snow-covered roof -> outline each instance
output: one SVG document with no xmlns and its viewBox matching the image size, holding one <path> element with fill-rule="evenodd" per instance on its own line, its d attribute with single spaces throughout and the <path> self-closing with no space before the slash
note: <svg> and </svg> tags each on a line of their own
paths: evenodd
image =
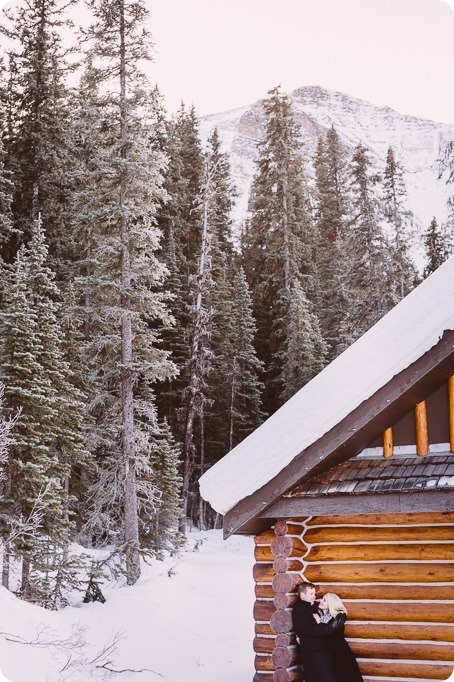
<svg viewBox="0 0 454 682">
<path fill-rule="evenodd" d="M 439 342 L 444 330 L 454 330 L 454 255 L 424 281 L 350 347 L 300 390 L 258 428 L 205 473 L 200 479 L 200 493 L 218 513 L 225 514 L 239 502 L 253 493 L 270 481 L 298 455 L 324 435 L 362 403 Z"/>
</svg>

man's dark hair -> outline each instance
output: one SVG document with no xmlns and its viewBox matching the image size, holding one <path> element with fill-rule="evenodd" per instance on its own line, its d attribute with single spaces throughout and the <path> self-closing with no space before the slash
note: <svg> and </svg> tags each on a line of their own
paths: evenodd
<svg viewBox="0 0 454 682">
<path fill-rule="evenodd" d="M 298 591 L 297 589 L 298 595 L 298 596 L 302 595 L 300 594 L 307 591 L 307 589 L 314 588 L 314 590 L 316 586 L 313 584 L 309 582 L 302 582 L 298 587 Z"/>
</svg>

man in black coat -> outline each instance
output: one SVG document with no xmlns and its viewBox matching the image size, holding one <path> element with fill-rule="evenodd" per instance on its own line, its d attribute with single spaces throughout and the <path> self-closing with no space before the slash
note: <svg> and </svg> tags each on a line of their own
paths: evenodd
<svg viewBox="0 0 454 682">
<path fill-rule="evenodd" d="M 335 634 L 338 623 L 334 621 L 325 624 L 316 622 L 313 614 L 317 612 L 315 604 L 315 586 L 311 583 L 302 583 L 298 588 L 298 600 L 293 609 L 292 617 L 294 630 L 300 641 L 300 653 L 306 682 L 336 682 L 335 676 L 326 642 L 327 638 Z"/>
</svg>

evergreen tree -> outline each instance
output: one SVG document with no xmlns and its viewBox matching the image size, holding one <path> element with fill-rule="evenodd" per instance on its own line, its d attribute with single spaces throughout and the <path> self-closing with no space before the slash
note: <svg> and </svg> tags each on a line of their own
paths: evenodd
<svg viewBox="0 0 454 682">
<path fill-rule="evenodd" d="M 59 309 L 57 288 L 54 281 L 54 274 L 46 263 L 48 253 L 41 224 L 39 220 L 34 223 L 30 242 L 20 248 L 12 271 L 10 285 L 6 291 L 5 310 L 1 317 L 2 361 L 2 374 L 5 385 L 5 406 L 7 414 L 12 415 L 21 410 L 10 452 L 9 473 L 9 498 L 6 502 L 12 514 L 20 522 L 31 515 L 38 499 L 41 507 L 41 524 L 39 534 L 22 536 L 15 548 L 23 558 L 22 592 L 27 596 L 30 562 L 38 567 L 43 558 L 41 539 L 43 534 L 59 547 L 66 550 L 71 536 L 73 498 L 71 494 L 72 477 L 77 467 L 89 465 L 89 458 L 84 446 L 84 408 L 80 392 L 74 387 L 69 366 L 64 357 L 61 338 L 62 332 L 58 319 Z"/>
<path fill-rule="evenodd" d="M 141 382 L 149 384 L 169 377 L 175 371 L 168 352 L 159 346 L 161 328 L 172 321 L 166 306 L 166 296 L 161 289 L 166 270 L 156 257 L 160 235 L 155 223 L 158 204 L 164 199 L 163 180 L 164 159 L 154 132 L 156 123 L 153 93 L 147 92 L 144 78 L 137 67 L 138 62 L 149 58 L 149 36 L 144 26 L 148 14 L 142 0 L 94 0 L 89 3 L 95 20 L 84 34 L 91 47 L 87 54 L 86 87 L 91 86 L 88 133 L 91 137 L 84 139 L 79 187 L 75 200 L 78 214 L 78 228 L 86 253 L 81 263 L 77 284 L 86 317 L 86 350 L 97 392 L 92 401 L 93 415 L 97 421 L 99 437 L 96 444 L 100 465 L 110 471 L 116 467 L 116 479 L 123 483 L 120 533 L 116 537 L 117 547 L 124 552 L 128 585 L 134 583 L 140 575 L 140 554 L 141 548 L 137 470 L 141 465 L 136 443 L 136 420 Z M 108 512 L 114 518 L 117 513 L 113 499 Z"/>
<path fill-rule="evenodd" d="M 277 408 L 275 380 L 280 373 L 281 350 L 287 336 L 288 308 L 291 288 L 295 278 L 304 278 L 307 291 L 314 296 L 315 286 L 314 268 L 314 237 L 310 221 L 299 129 L 292 112 L 289 98 L 277 87 L 270 91 L 270 97 L 263 104 L 266 121 L 265 139 L 259 145 L 259 155 L 256 174 L 251 188 L 250 217 L 247 233 L 244 238 L 243 260 L 254 301 L 254 311 L 258 327 L 257 346 L 259 358 L 264 362 L 267 372 L 265 406 L 269 412 Z"/>
<path fill-rule="evenodd" d="M 412 216 L 411 212 L 406 208 L 406 190 L 402 166 L 396 161 L 393 149 L 390 146 L 388 150 L 382 186 L 383 190 L 383 212 L 388 229 L 390 250 L 390 275 L 391 279 L 390 286 L 395 291 L 394 298 L 396 303 L 407 295 L 417 283 L 417 271 L 410 255 L 409 246 L 412 237 L 410 231 Z"/>
<path fill-rule="evenodd" d="M 292 288 L 289 312 L 289 331 L 282 354 L 282 372 L 279 383 L 283 386 L 280 397 L 283 401 L 287 400 L 321 371 L 326 363 L 327 347 L 322 335 L 319 320 L 313 311 L 302 286 L 297 280 Z"/>
<path fill-rule="evenodd" d="M 426 263 L 423 273 L 423 277 L 426 278 L 431 274 L 444 262 L 449 258 L 451 252 L 447 241 L 439 228 L 436 218 L 434 216 L 424 236 Z"/>
<path fill-rule="evenodd" d="M 366 331 L 392 307 L 393 301 L 389 275 L 389 249 L 379 221 L 378 204 L 375 189 L 380 177 L 371 173 L 369 153 L 366 147 L 360 143 L 355 150 L 352 160 L 351 177 L 353 219 L 350 224 L 346 244 L 349 256 L 349 269 L 347 275 L 349 286 L 349 307 L 342 324 L 341 337 L 344 349 Z"/>
<path fill-rule="evenodd" d="M 216 171 L 210 155 L 205 160 L 205 173 L 202 198 L 202 226 L 200 250 L 197 275 L 192 278 L 192 300 L 190 338 L 190 353 L 186 369 L 189 378 L 183 394 L 184 412 L 185 416 L 182 443 L 183 481 L 182 488 L 182 515 L 180 523 L 180 532 L 186 533 L 186 525 L 190 510 L 190 493 L 195 469 L 203 466 L 205 455 L 205 407 L 207 403 L 206 380 L 211 370 L 212 351 L 210 342 L 211 324 L 211 310 L 209 306 L 213 284 L 211 266 L 211 250 L 212 236 L 211 215 L 214 192 L 213 181 Z"/>
<path fill-rule="evenodd" d="M 316 251 L 318 290 L 315 302 L 319 315 L 322 332 L 328 346 L 328 359 L 333 359 L 338 354 L 340 341 L 339 337 L 341 325 L 347 309 L 348 291 L 348 251 L 346 242 L 347 230 L 350 217 L 349 199 L 350 195 L 347 158 L 346 152 L 334 127 L 331 127 L 324 138 L 320 136 L 314 158 L 315 182 L 315 212 L 316 234 L 319 240 Z"/>
<path fill-rule="evenodd" d="M 41 213 L 46 223 L 50 252 L 54 268 L 59 274 L 65 270 L 64 262 L 69 259 L 68 233 L 65 218 L 65 208 L 68 200 L 71 163 L 67 150 L 69 112 L 65 80 L 70 69 L 67 49 L 63 48 L 62 31 L 70 25 L 65 13 L 73 0 L 33 0 L 6 11 L 8 22 L 0 29 L 14 47 L 8 51 L 10 76 L 7 94 L 8 123 L 4 137 L 5 147 L 8 157 L 8 169 L 12 174 L 14 185 L 13 203 L 12 207 L 15 231 L 14 236 L 3 248 L 4 257 L 11 262 L 19 244 L 28 240 L 31 226 Z"/>
<path fill-rule="evenodd" d="M 189 360 L 190 347 L 189 336 L 192 322 L 191 315 L 192 302 L 190 281 L 196 274 L 198 269 L 201 239 L 201 202 L 203 179 L 203 156 L 199 134 L 197 117 L 193 106 L 188 112 L 182 103 L 177 113 L 167 125 L 163 143 L 163 148 L 168 158 L 164 186 L 168 199 L 161 206 L 158 215 L 158 222 L 163 234 L 162 247 L 163 259 L 169 272 L 166 282 L 167 287 L 173 296 L 171 307 L 176 324 L 165 332 L 163 338 L 166 345 L 172 352 L 172 357 L 178 369 L 178 375 L 157 388 L 157 401 L 160 414 L 166 418 L 174 434 L 180 442 L 183 438 L 184 422 L 184 410 L 181 405 L 183 392 L 188 382 L 188 376 L 186 370 Z"/>
</svg>

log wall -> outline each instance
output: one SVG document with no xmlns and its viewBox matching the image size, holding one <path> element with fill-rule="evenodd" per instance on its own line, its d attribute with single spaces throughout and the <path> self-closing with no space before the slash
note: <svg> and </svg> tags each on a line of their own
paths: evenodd
<svg viewBox="0 0 454 682">
<path fill-rule="evenodd" d="M 318 596 L 328 591 L 338 593 L 348 609 L 346 635 L 359 663 L 365 682 L 427 682 L 431 680 L 446 680 L 454 670 L 454 512 L 349 516 L 324 516 L 279 520 L 274 527 L 255 538 L 255 560 L 254 572 L 256 601 L 254 606 L 255 629 L 255 682 L 300 682 L 304 677 L 298 665 L 297 647 L 292 629 L 291 609 L 296 600 L 296 586 L 303 580 L 316 583 Z"/>
</svg>

